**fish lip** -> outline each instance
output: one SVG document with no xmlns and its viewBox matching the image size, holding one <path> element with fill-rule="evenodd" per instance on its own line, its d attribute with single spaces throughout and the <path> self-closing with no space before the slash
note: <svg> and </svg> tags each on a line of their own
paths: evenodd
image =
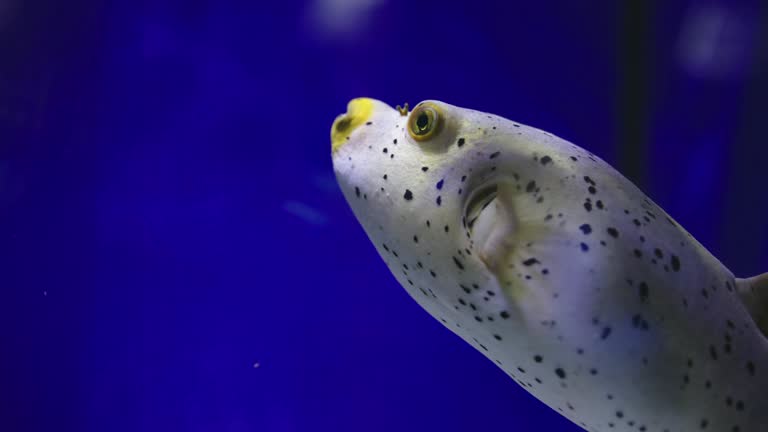
<svg viewBox="0 0 768 432">
<path fill-rule="evenodd" d="M 336 117 L 332 125 L 330 133 L 332 154 L 334 154 L 350 140 L 350 137 L 358 127 L 366 123 L 373 116 L 375 109 L 375 100 L 367 97 L 361 97 L 350 100 L 348 104 L 346 113 L 341 114 Z"/>
</svg>

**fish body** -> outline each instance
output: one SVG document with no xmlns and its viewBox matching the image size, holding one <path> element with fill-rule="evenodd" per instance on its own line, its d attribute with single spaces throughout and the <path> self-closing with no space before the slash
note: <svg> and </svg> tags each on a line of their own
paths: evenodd
<svg viewBox="0 0 768 432">
<path fill-rule="evenodd" d="M 421 307 L 492 361 L 532 395 L 588 431 L 636 431 L 681 432 L 705 430 L 740 432 L 768 432 L 768 276 L 739 279 L 631 182 L 597 156 L 550 133 L 493 115 L 436 101 L 423 101 L 410 113 L 373 99 L 359 98 L 349 103 L 347 113 L 337 118 L 331 130 L 333 164 L 337 180 L 353 212 L 396 279 Z"/>
</svg>

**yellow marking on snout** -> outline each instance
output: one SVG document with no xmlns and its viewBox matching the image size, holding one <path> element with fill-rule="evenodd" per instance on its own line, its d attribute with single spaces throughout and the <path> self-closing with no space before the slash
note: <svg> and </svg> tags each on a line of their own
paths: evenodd
<svg viewBox="0 0 768 432">
<path fill-rule="evenodd" d="M 348 140 L 354 129 L 368 121 L 372 114 L 374 106 L 373 100 L 368 98 L 357 98 L 351 100 L 348 104 L 347 109 L 347 113 L 338 116 L 333 123 L 331 131 L 332 152 L 334 152 L 344 144 Z"/>
</svg>

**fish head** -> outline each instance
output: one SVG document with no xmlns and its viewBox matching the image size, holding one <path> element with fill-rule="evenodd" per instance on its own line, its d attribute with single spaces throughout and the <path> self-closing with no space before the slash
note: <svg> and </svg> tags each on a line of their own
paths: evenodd
<svg viewBox="0 0 768 432">
<path fill-rule="evenodd" d="M 394 275 L 414 298 L 434 315 L 442 316 L 454 310 L 457 295 L 473 286 L 479 287 L 493 277 L 489 268 L 494 258 L 477 247 L 501 239 L 509 244 L 514 217 L 497 206 L 488 207 L 495 197 L 499 184 L 507 181 L 493 150 L 504 143 L 506 148 L 515 148 L 515 142 L 523 143 L 525 138 L 518 130 L 519 125 L 506 129 L 501 126 L 508 122 L 499 117 L 433 100 L 422 101 L 410 112 L 373 99 L 359 98 L 349 102 L 347 112 L 337 117 L 331 129 L 332 157 L 336 178 L 352 210 Z M 523 144 L 519 155 L 507 151 L 508 161 L 523 158 Z"/>
</svg>

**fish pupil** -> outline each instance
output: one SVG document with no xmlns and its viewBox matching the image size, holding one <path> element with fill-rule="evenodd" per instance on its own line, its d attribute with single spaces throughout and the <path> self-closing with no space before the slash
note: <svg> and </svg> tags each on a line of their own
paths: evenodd
<svg viewBox="0 0 768 432">
<path fill-rule="evenodd" d="M 425 113 L 421 113 L 417 118 L 416 124 L 418 129 L 420 132 L 424 132 L 427 128 L 429 123 L 429 116 Z"/>
</svg>

